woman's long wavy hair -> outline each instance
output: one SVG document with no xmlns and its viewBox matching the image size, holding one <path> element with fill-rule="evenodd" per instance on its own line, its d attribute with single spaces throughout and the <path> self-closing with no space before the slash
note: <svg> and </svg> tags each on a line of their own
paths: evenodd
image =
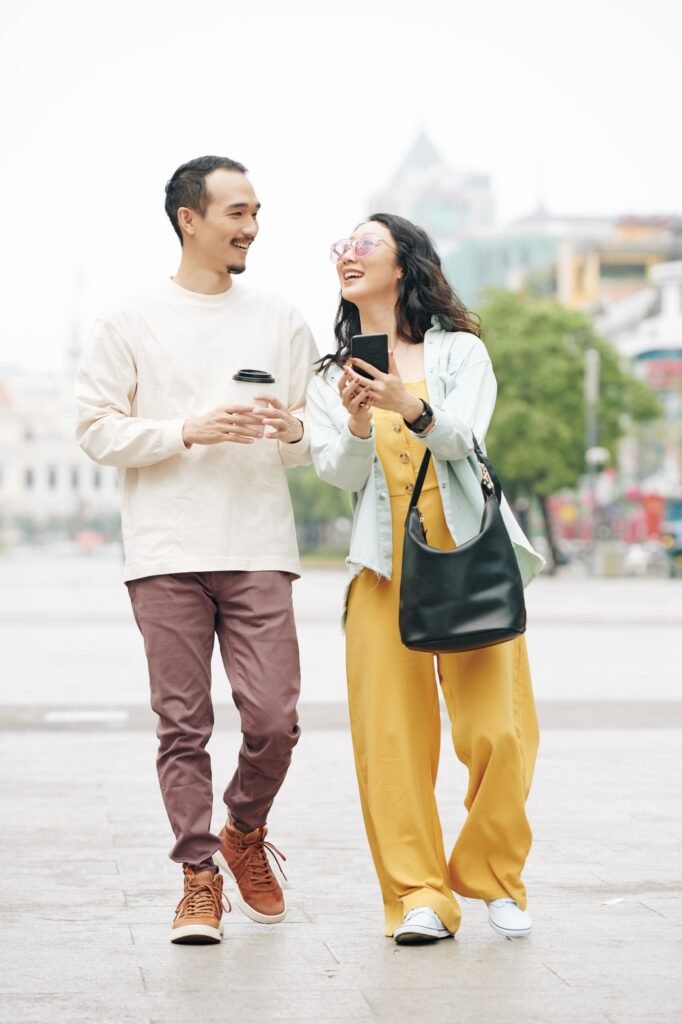
<svg viewBox="0 0 682 1024">
<path fill-rule="evenodd" d="M 383 224 L 390 232 L 396 245 L 398 262 L 403 271 L 395 308 L 398 335 L 407 342 L 418 343 L 423 341 L 425 333 L 432 325 L 432 317 L 436 316 L 445 331 L 464 331 L 480 336 L 480 319 L 464 305 L 448 282 L 443 273 L 440 259 L 429 236 L 424 230 L 403 217 L 385 213 L 374 213 L 361 223 L 377 222 Z M 341 297 L 335 320 L 334 329 L 337 345 L 336 352 L 325 355 L 317 363 L 317 371 L 324 372 L 333 364 L 342 366 L 350 352 L 350 342 L 353 335 L 361 333 L 360 315 L 357 306 Z"/>
</svg>

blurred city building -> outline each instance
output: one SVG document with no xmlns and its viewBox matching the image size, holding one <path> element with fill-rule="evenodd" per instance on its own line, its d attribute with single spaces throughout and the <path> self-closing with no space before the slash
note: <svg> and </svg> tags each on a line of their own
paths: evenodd
<svg viewBox="0 0 682 1024">
<path fill-rule="evenodd" d="M 643 437 L 631 439 L 622 452 L 623 469 L 628 475 L 630 484 L 640 484 L 646 494 L 657 494 L 669 504 L 677 502 L 682 506 L 682 260 L 652 264 L 643 287 L 607 305 L 597 319 L 598 328 L 634 366 L 636 373 L 658 393 L 664 410 L 663 422 L 646 430 Z M 682 521 L 682 507 L 678 518 Z"/>
<path fill-rule="evenodd" d="M 659 263 L 682 258 L 682 217 L 614 217 L 554 216 L 541 205 L 533 214 L 504 225 L 471 231 L 441 249 L 446 273 L 465 302 L 476 306 L 488 288 L 502 288 L 514 291 L 525 290 L 556 299 L 569 308 L 597 315 L 649 286 L 651 269 Z"/>
<path fill-rule="evenodd" d="M 652 269 L 661 263 L 682 258 L 682 217 L 640 216 L 626 215 L 614 220 L 610 231 L 600 238 L 584 232 L 581 237 L 563 241 L 559 248 L 557 264 L 556 297 L 566 306 L 598 315 L 639 293 L 650 286 Z"/>
<path fill-rule="evenodd" d="M 434 239 L 441 250 L 451 247 L 453 241 L 468 232 L 487 228 L 495 223 L 495 205 L 489 177 L 480 173 L 456 171 L 445 162 L 425 133 L 421 132 L 386 188 L 373 195 L 370 200 L 371 212 L 388 212 L 407 217 L 422 226 Z"/>
<path fill-rule="evenodd" d="M 441 250 L 446 274 L 464 301 L 475 307 L 482 299 L 487 289 L 500 288 L 513 291 L 530 290 L 536 294 L 557 297 L 560 286 L 560 273 L 574 249 L 583 239 L 606 240 L 614 231 L 614 219 L 609 217 L 558 217 L 549 213 L 541 204 L 533 213 L 506 224 L 470 231 Z"/>
<path fill-rule="evenodd" d="M 79 538 L 84 546 L 96 544 L 98 537 L 107 538 L 117 533 L 119 497 L 116 473 L 112 468 L 94 465 L 77 446 L 74 433 L 73 370 L 77 349 L 72 348 L 62 375 L 30 372 L 11 366 L 0 366 L 0 545 L 10 546 L 39 537 L 53 539 Z"/>
<path fill-rule="evenodd" d="M 425 133 L 421 131 L 388 185 L 369 199 L 371 208 L 404 215 L 424 227 L 436 241 L 449 279 L 468 306 L 479 304 L 486 289 L 501 288 L 515 291 L 524 289 L 558 299 L 563 305 L 595 315 L 649 287 L 651 269 L 658 264 L 682 259 L 682 216 L 561 216 L 550 213 L 542 203 L 530 214 L 506 224 L 496 223 L 495 198 L 488 175 L 452 170 Z"/>
</svg>

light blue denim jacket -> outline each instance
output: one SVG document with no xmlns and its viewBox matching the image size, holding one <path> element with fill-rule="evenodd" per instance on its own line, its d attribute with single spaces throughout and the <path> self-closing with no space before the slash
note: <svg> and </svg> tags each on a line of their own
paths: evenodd
<svg viewBox="0 0 682 1024">
<path fill-rule="evenodd" d="M 456 544 L 466 542 L 480 531 L 483 507 L 479 465 L 473 451 L 472 429 L 481 446 L 493 413 L 497 388 L 490 358 L 482 341 L 470 333 L 442 331 L 435 316 L 424 338 L 424 361 L 428 396 L 435 413 L 435 426 L 420 439 L 432 452 L 448 528 Z M 306 406 L 306 421 L 310 432 L 312 461 L 320 478 L 351 493 L 354 515 L 349 555 L 346 561 L 354 577 L 365 566 L 387 580 L 392 574 L 392 537 L 391 506 L 384 472 L 376 451 L 374 427 L 368 439 L 356 438 L 347 427 L 348 416 L 337 389 L 342 370 L 333 364 L 325 374 L 317 374 L 309 385 Z M 513 544 L 525 586 L 541 571 L 544 561 L 527 540 L 503 496 L 501 512 Z"/>
</svg>

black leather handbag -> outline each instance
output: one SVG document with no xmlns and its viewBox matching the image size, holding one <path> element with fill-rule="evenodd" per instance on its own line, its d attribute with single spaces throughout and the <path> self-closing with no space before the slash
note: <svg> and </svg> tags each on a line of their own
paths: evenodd
<svg viewBox="0 0 682 1024">
<path fill-rule="evenodd" d="M 428 448 L 420 466 L 406 519 L 403 552 L 399 620 L 402 643 L 410 649 L 435 653 L 468 651 L 501 643 L 524 633 L 526 628 L 526 614 L 522 579 L 511 541 L 501 515 L 501 486 L 495 471 L 474 437 L 474 449 L 482 472 L 481 487 L 485 499 L 480 533 L 454 550 L 444 551 L 429 546 L 418 504 L 431 455 Z"/>
</svg>

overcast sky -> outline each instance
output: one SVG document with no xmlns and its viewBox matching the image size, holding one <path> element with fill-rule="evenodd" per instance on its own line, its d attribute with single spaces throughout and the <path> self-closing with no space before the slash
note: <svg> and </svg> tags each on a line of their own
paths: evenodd
<svg viewBox="0 0 682 1024">
<path fill-rule="evenodd" d="M 367 211 L 368 196 L 385 185 L 422 127 L 454 169 L 490 173 L 502 221 L 529 212 L 540 198 L 556 213 L 682 212 L 682 145 L 680 129 L 682 6 L 677 0 L 571 0 L 473 0 L 461 2 L 373 0 L 331 5 L 315 0 L 188 3 L 175 0 L 22 0 L 4 8 L 0 52 L 3 222 L 0 362 L 59 369 L 73 314 L 86 324 L 98 306 L 177 269 L 178 244 L 163 211 L 163 184 L 178 164 L 197 155 L 216 152 L 245 162 L 263 205 L 262 228 L 243 280 L 284 293 L 308 316 L 322 350 L 328 350 L 337 289 L 327 254 L 329 242 L 349 232 Z"/>
</svg>

